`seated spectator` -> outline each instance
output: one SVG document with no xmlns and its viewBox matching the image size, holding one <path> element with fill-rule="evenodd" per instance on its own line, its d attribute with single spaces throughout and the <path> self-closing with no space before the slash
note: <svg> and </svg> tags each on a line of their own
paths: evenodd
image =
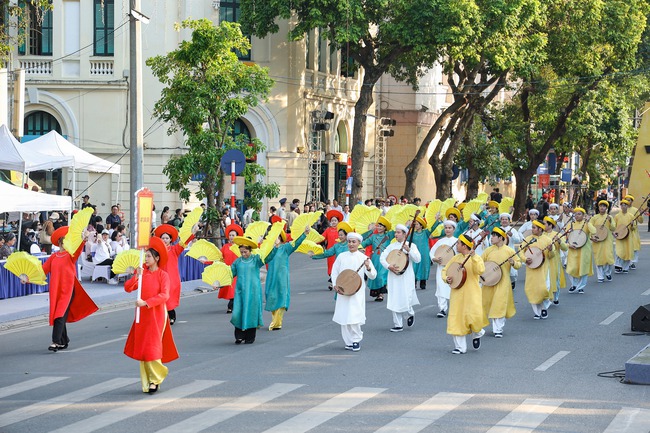
<svg viewBox="0 0 650 433">
<path fill-rule="evenodd" d="M 97 266 L 106 265 L 112 266 L 114 253 L 112 249 L 111 245 L 109 241 L 109 231 L 104 229 L 101 233 L 101 238 L 96 242 L 97 247 L 93 259 L 93 261 Z M 116 279 L 111 267 L 110 274 L 110 278 L 108 283 L 114 285 L 118 283 Z"/>
<path fill-rule="evenodd" d="M 0 260 L 6 260 L 9 255 L 13 252 L 13 248 L 16 242 L 16 236 L 12 233 L 8 233 L 3 236 L 4 244 L 0 248 Z"/>
</svg>

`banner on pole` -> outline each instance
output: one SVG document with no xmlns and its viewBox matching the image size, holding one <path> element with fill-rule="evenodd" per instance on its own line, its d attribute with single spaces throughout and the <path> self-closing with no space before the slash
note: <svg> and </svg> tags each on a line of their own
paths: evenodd
<svg viewBox="0 0 650 433">
<path fill-rule="evenodd" d="M 135 192 L 135 235 L 136 237 L 135 248 L 146 248 L 149 244 L 152 227 L 152 219 L 151 219 L 153 207 L 153 192 L 147 188 L 143 188 Z"/>
</svg>

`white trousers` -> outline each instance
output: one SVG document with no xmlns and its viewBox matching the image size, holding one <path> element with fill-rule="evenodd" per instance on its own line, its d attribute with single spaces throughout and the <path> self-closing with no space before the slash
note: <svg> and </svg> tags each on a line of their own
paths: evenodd
<svg viewBox="0 0 650 433">
<path fill-rule="evenodd" d="M 356 342 L 360 342 L 363 338 L 363 333 L 361 329 L 361 324 L 352 324 L 348 325 L 341 325 L 341 331 L 342 337 L 346 346 L 350 346 Z"/>
<path fill-rule="evenodd" d="M 576 290 L 582 290 L 586 287 L 588 279 L 588 276 L 584 275 L 586 276 L 576 277 L 570 276 L 570 277 L 572 281 L 572 286 L 576 286 Z"/>
<path fill-rule="evenodd" d="M 492 323 L 492 328 L 494 333 L 502 333 L 506 322 L 506 318 L 504 317 L 502 318 L 496 318 L 490 319 Z"/>
<path fill-rule="evenodd" d="M 596 272 L 598 280 L 604 280 L 606 276 L 607 276 L 611 277 L 612 273 L 612 265 L 603 265 L 599 266 L 596 266 Z"/>
<path fill-rule="evenodd" d="M 618 267 L 622 268 L 624 270 L 628 271 L 631 263 L 631 261 L 627 260 L 622 260 L 620 257 L 616 256 L 615 262 L 615 266 Z"/>
<path fill-rule="evenodd" d="M 539 303 L 541 304 L 530 304 L 536 316 L 541 316 L 541 311 L 546 308 L 544 308 L 544 303 Z"/>
<path fill-rule="evenodd" d="M 407 317 L 414 316 L 414 310 L 410 306 L 409 311 L 405 312 L 392 312 L 393 316 L 393 318 L 394 326 L 399 328 L 403 327 L 403 317 Z"/>
<path fill-rule="evenodd" d="M 634 253 L 633 260 L 632 258 L 632 263 L 638 263 L 639 250 L 635 250 Z"/>
<path fill-rule="evenodd" d="M 467 349 L 467 345 L 466 336 L 452 336 L 453 338 L 455 349 L 457 349 L 463 353 L 466 353 Z M 482 329 L 477 333 L 471 333 L 470 335 L 472 339 L 477 338 L 481 338 L 485 333 L 486 332 Z"/>
<path fill-rule="evenodd" d="M 444 311 L 446 312 L 448 311 L 448 307 L 449 299 L 442 297 L 436 296 L 438 304 L 438 307 L 440 311 Z"/>
</svg>

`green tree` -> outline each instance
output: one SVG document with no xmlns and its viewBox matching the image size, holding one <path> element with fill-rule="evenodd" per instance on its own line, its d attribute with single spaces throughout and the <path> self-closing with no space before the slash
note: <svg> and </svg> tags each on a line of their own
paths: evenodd
<svg viewBox="0 0 650 433">
<path fill-rule="evenodd" d="M 250 48 L 250 42 L 242 34 L 238 24 L 225 22 L 216 27 L 208 19 L 183 21 L 176 29 L 192 29 L 191 39 L 181 42 L 178 49 L 167 54 L 150 58 L 145 63 L 152 68 L 152 72 L 165 86 L 154 108 L 154 115 L 169 124 L 168 135 L 180 130 L 185 137 L 186 153 L 170 159 L 163 170 L 168 177 L 167 190 L 178 191 L 182 200 L 188 200 L 191 195 L 187 185 L 193 175 L 204 175 L 197 197 L 207 199 L 207 218 L 215 235 L 218 231 L 219 211 L 216 205 L 216 193 L 223 197 L 223 173 L 220 169 L 220 162 L 223 155 L 228 149 L 240 149 L 248 158 L 264 150 L 264 145 L 257 139 L 250 140 L 243 134 L 232 136 L 233 124 L 250 109 L 267 98 L 273 85 L 267 70 L 256 65 L 248 65 L 239 61 L 234 51 L 247 52 Z M 264 185 L 260 178 L 266 173 L 262 166 L 254 163 L 247 163 L 244 172 L 247 189 L 257 202 L 264 197 L 275 197 L 280 192 L 277 184 Z"/>
<path fill-rule="evenodd" d="M 584 1 L 546 2 L 544 32 L 548 39 L 544 55 L 539 55 L 540 61 L 535 66 L 524 70 L 516 70 L 513 77 L 519 80 L 517 89 L 511 101 L 490 109 L 490 115 L 483 117 L 492 136 L 500 146 L 501 152 L 511 164 L 517 183 L 515 206 L 517 213 L 523 210 L 528 186 L 537 168 L 544 160 L 551 149 L 557 146 L 556 153 L 561 153 L 569 149 L 561 149 L 563 144 L 579 144 L 585 150 L 595 145 L 596 135 L 577 143 L 561 140 L 578 114 L 580 104 L 589 100 L 592 93 L 600 91 L 609 77 L 615 77 L 633 72 L 639 63 L 637 53 L 646 24 L 648 4 L 645 0 L 620 1 L 582 0 Z"/>
<path fill-rule="evenodd" d="M 404 195 L 415 196 L 415 184 L 422 160 L 430 154 L 428 161 L 433 171 L 436 184 L 436 197 L 442 199 L 450 197 L 453 162 L 465 136 L 465 131 L 472 128 L 476 115 L 480 115 L 501 91 L 507 88 L 509 74 L 516 70 L 525 70 L 537 61 L 539 56 L 544 54 L 542 49 L 546 44 L 546 35 L 539 30 L 544 22 L 544 9 L 542 0 L 493 1 L 489 0 L 468 0 L 461 2 L 442 2 L 438 13 L 450 16 L 450 20 L 441 22 L 434 29 L 448 36 L 439 39 L 443 55 L 440 60 L 446 80 L 452 93 L 453 101 L 438 117 L 422 141 L 414 158 L 404 170 L 407 182 Z M 455 13 L 449 15 L 449 8 Z"/>
<path fill-rule="evenodd" d="M 351 203 L 362 199 L 364 155 L 366 139 L 366 115 L 373 102 L 374 86 L 384 73 L 388 73 L 400 80 L 417 86 L 417 78 L 441 56 L 442 41 L 452 38 L 461 42 L 473 32 L 468 22 L 464 20 L 466 1 L 452 2 L 441 0 L 274 0 L 266 1 L 242 0 L 242 29 L 262 38 L 279 30 L 277 19 L 290 20 L 289 40 L 300 40 L 313 29 L 322 29 L 331 45 L 341 50 L 344 58 L 352 58 L 360 68 L 361 87 L 355 107 L 351 153 L 353 182 Z"/>
<path fill-rule="evenodd" d="M 24 42 L 25 36 L 29 31 L 23 27 L 29 22 L 26 18 L 37 20 L 41 20 L 44 12 L 53 9 L 52 0 L 25 0 L 17 3 L 11 0 L 0 0 L 0 59 L 5 61 L 9 59 L 11 53 L 16 47 Z M 30 16 L 30 8 L 33 12 L 33 16 Z"/>
</svg>

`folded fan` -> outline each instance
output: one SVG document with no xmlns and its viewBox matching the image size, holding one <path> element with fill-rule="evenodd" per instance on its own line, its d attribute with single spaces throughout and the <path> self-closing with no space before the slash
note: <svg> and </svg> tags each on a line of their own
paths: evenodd
<svg viewBox="0 0 650 433">
<path fill-rule="evenodd" d="M 134 249 L 128 249 L 130 250 L 125 250 L 117 254 L 114 260 L 112 265 L 112 269 L 113 273 L 118 274 L 131 273 L 140 266 L 140 250 Z"/>
<path fill-rule="evenodd" d="M 5 269 L 18 277 L 22 282 L 40 285 L 47 285 L 46 277 L 39 259 L 26 252 L 21 251 L 10 254 L 5 264 Z"/>
<path fill-rule="evenodd" d="M 309 252 L 313 252 L 315 254 L 321 254 L 325 251 L 324 250 L 322 246 L 317 244 L 312 241 L 306 240 L 304 240 L 301 244 L 296 250 L 296 252 L 304 254 L 309 254 Z"/>
<path fill-rule="evenodd" d="M 199 261 L 203 263 L 207 261 L 212 262 L 223 261 L 223 256 L 220 250 L 212 243 L 204 239 L 202 239 L 193 243 L 186 255 Z"/>
<path fill-rule="evenodd" d="M 202 274 L 202 281 L 208 284 L 212 287 L 217 286 L 228 286 L 232 284 L 233 279 L 231 267 L 222 262 L 216 262 L 211 265 L 205 268 Z"/>
<path fill-rule="evenodd" d="M 280 235 L 284 228 L 285 223 L 283 222 L 277 222 L 272 225 L 265 238 L 262 242 L 259 249 L 259 253 L 264 261 L 268 255 L 272 250 L 275 244 L 275 241 Z"/>
<path fill-rule="evenodd" d="M 307 235 L 305 239 L 305 241 L 309 240 L 317 244 L 319 244 L 325 241 L 325 237 L 320 234 L 315 230 L 311 230 Z"/>
<path fill-rule="evenodd" d="M 478 199 L 471 199 L 462 210 L 462 217 L 465 222 L 468 222 L 470 218 L 473 213 L 479 213 L 481 206 L 484 202 Z"/>
<path fill-rule="evenodd" d="M 511 208 L 514 204 L 514 198 L 510 197 L 503 197 L 501 202 L 499 205 L 499 213 L 511 213 Z"/>
<path fill-rule="evenodd" d="M 382 211 L 377 207 L 358 204 L 355 206 L 350 214 L 349 223 L 356 232 L 362 234 L 369 230 L 369 225 L 376 223 Z"/>
<path fill-rule="evenodd" d="M 292 237 L 296 238 L 304 231 L 307 226 L 312 227 L 320 218 L 323 212 L 321 211 L 317 211 L 315 212 L 303 213 L 296 218 L 292 224 L 290 228 L 291 234 L 292 232 Z"/>
<path fill-rule="evenodd" d="M 265 221 L 255 221 L 248 225 L 244 232 L 244 236 L 248 237 L 254 241 L 259 244 L 264 237 L 270 224 L 269 222 Z"/>
<path fill-rule="evenodd" d="M 191 237 L 195 230 L 195 226 L 198 224 L 201 217 L 203 213 L 203 208 L 199 206 L 192 210 L 185 218 L 180 228 L 179 232 L 179 236 L 181 245 L 186 245 L 189 238 Z"/>
<path fill-rule="evenodd" d="M 436 199 L 429 203 L 424 214 L 427 222 L 427 228 L 430 229 L 436 221 L 436 216 L 440 211 L 442 204 L 442 200 Z M 440 213 L 442 219 L 444 219 L 444 214 Z"/>
<path fill-rule="evenodd" d="M 87 207 L 74 214 L 70 222 L 68 232 L 64 238 L 63 243 L 63 247 L 70 255 L 74 255 L 82 243 L 83 241 L 83 232 L 88 226 L 91 217 L 94 211 L 93 207 Z"/>
</svg>

